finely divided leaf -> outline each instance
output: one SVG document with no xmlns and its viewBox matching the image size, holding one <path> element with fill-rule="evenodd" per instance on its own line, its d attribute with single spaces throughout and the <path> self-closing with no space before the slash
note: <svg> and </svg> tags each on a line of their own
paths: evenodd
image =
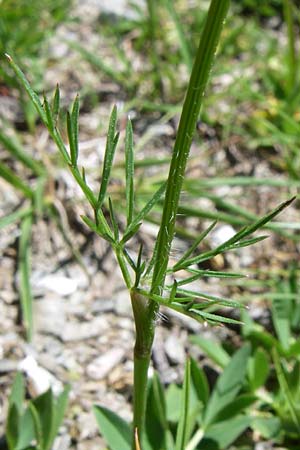
<svg viewBox="0 0 300 450">
<path fill-rule="evenodd" d="M 52 103 L 52 115 L 55 122 L 57 121 L 58 116 L 60 108 L 60 93 L 59 86 L 57 83 Z"/>
<path fill-rule="evenodd" d="M 173 265 L 172 271 L 175 271 L 182 266 L 192 253 L 196 250 L 199 245 L 205 238 L 215 226 L 217 223 L 217 221 L 214 221 L 209 227 L 200 234 L 198 238 L 196 238 L 194 242 L 174 266 Z"/>
<path fill-rule="evenodd" d="M 132 124 L 129 118 L 126 126 L 125 147 L 125 157 L 126 179 L 126 202 L 127 222 L 127 226 L 129 226 L 133 219 L 134 207 L 134 164 L 133 141 L 133 135 Z"/>
<path fill-rule="evenodd" d="M 213 257 L 228 250 L 234 249 L 246 246 L 251 245 L 265 238 L 265 236 L 255 238 L 248 240 L 243 239 L 248 236 L 254 232 L 262 227 L 276 216 L 284 209 L 292 203 L 296 197 L 294 197 L 289 200 L 280 204 L 279 206 L 250 225 L 244 227 L 232 237 L 225 242 L 214 249 L 208 252 L 203 253 L 193 258 L 184 260 L 180 265 L 176 264 L 176 270 L 182 269 L 194 264 L 204 261 Z"/>
<path fill-rule="evenodd" d="M 93 409 L 100 431 L 108 445 L 111 450 L 131 450 L 131 428 L 123 419 L 113 412 L 104 407 L 98 405 L 93 407 Z"/>
<path fill-rule="evenodd" d="M 52 114 L 49 103 L 47 99 L 45 93 L 43 96 L 45 113 L 46 113 L 47 123 L 48 129 L 52 131 L 53 133 L 55 127 Z"/>
<path fill-rule="evenodd" d="M 47 126 L 47 117 L 42 105 L 42 104 L 38 96 L 33 90 L 30 85 L 24 74 L 21 70 L 13 60 L 8 54 L 5 54 L 9 62 L 17 77 L 25 89 L 32 101 L 34 105 L 44 124 Z"/>
<path fill-rule="evenodd" d="M 110 118 L 107 136 L 106 146 L 103 167 L 101 183 L 98 198 L 98 202 L 97 206 L 99 210 L 100 209 L 104 201 L 110 177 L 114 156 L 118 140 L 119 134 L 116 134 L 117 114 L 117 109 L 114 105 Z"/>
<path fill-rule="evenodd" d="M 121 241 L 123 244 L 132 237 L 132 231 L 138 228 L 143 220 L 151 210 L 155 204 L 159 201 L 164 192 L 166 187 L 166 183 L 163 183 L 160 187 L 154 194 L 148 202 L 140 212 L 130 224 L 125 231 L 124 235 Z"/>
</svg>

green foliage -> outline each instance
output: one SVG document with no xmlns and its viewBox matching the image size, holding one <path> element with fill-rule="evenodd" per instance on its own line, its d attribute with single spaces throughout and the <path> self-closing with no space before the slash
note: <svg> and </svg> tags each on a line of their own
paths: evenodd
<svg viewBox="0 0 300 450">
<path fill-rule="evenodd" d="M 246 310 L 241 311 L 244 324 L 242 331 L 245 340 L 252 343 L 253 350 L 252 354 L 248 359 L 246 367 L 246 374 L 247 382 L 243 385 L 244 397 L 241 404 L 247 404 L 249 399 L 252 420 L 249 426 L 252 430 L 260 435 L 262 439 L 270 439 L 286 448 L 293 444 L 297 445 L 300 437 L 300 399 L 299 395 L 300 385 L 300 371 L 299 359 L 300 349 L 298 339 L 299 323 L 297 315 L 298 307 L 299 273 L 293 266 L 287 283 L 280 279 L 276 285 L 277 292 L 270 295 L 272 306 L 271 311 L 275 332 L 275 336 L 251 319 Z M 190 338 L 194 344 L 199 345 L 204 352 L 211 358 L 214 363 L 223 368 L 231 357 L 221 344 L 211 342 L 197 336 Z M 225 408 L 224 418 L 231 416 Z M 240 407 L 235 403 L 235 410 Z"/>
<path fill-rule="evenodd" d="M 246 381 L 246 370 L 250 355 L 250 345 L 245 345 L 230 360 L 223 373 L 218 379 L 209 397 L 207 377 L 203 371 L 193 359 L 188 359 L 186 364 L 183 385 L 179 386 L 171 384 L 166 391 L 162 386 L 156 373 L 149 383 L 145 432 L 145 436 L 142 448 L 146 450 L 192 450 L 197 448 L 206 449 L 225 450 L 251 425 L 252 419 L 247 410 L 255 401 L 255 396 L 244 397 L 243 391 Z M 102 407 L 96 406 L 95 412 L 100 431 L 105 436 L 107 443 L 112 450 L 118 450 L 121 441 L 117 441 L 119 435 L 125 434 L 128 438 L 123 443 L 122 449 L 130 448 L 128 441 L 130 426 L 125 424 L 120 417 Z"/>
<path fill-rule="evenodd" d="M 11 394 L 9 400 L 9 407 L 6 425 L 6 439 L 9 450 L 28 450 L 32 449 L 41 450 L 50 450 L 58 433 L 67 405 L 69 387 L 65 388 L 56 398 L 51 389 L 37 397 L 29 401 L 25 404 L 25 388 L 23 375 L 17 372 L 12 388 Z"/>
</svg>

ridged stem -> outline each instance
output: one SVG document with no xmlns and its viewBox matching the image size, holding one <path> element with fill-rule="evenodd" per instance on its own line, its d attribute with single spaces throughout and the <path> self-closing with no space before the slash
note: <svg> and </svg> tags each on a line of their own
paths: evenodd
<svg viewBox="0 0 300 450">
<path fill-rule="evenodd" d="M 153 321 L 149 312 L 148 299 L 138 293 L 132 288 L 131 297 L 132 307 L 135 321 L 136 333 L 136 338 L 134 350 L 134 380 L 133 403 L 133 435 L 132 450 L 136 450 L 135 439 L 136 429 L 139 441 L 141 443 L 145 420 L 145 418 L 147 395 L 148 371 L 151 357 L 151 353 L 154 336 L 154 328 Z"/>
<path fill-rule="evenodd" d="M 187 161 L 202 102 L 203 97 L 222 29 L 229 6 L 231 0 L 212 0 L 209 9 L 204 29 L 202 34 L 194 63 L 190 80 L 184 102 L 171 162 L 168 179 L 161 224 L 156 244 L 156 259 L 154 265 L 151 289 L 153 293 L 159 293 L 163 287 L 165 279 L 168 264 L 171 245 L 174 235 L 175 222 L 182 185 Z"/>
</svg>

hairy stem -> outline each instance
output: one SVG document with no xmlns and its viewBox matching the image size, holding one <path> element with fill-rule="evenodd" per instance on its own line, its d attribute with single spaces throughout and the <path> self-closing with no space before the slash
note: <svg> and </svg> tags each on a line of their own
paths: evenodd
<svg viewBox="0 0 300 450">
<path fill-rule="evenodd" d="M 146 404 L 147 396 L 148 369 L 150 364 L 151 352 L 154 336 L 154 324 L 149 311 L 148 299 L 135 291 L 136 290 L 131 290 L 131 298 L 136 330 L 136 338 L 134 350 L 134 381 L 133 404 L 133 438 L 132 449 L 136 450 L 135 439 L 136 429 L 139 442 L 141 442 L 145 419 Z"/>
<path fill-rule="evenodd" d="M 152 293 L 158 293 L 163 288 L 168 264 L 171 245 L 174 235 L 175 222 L 182 185 L 187 161 L 206 86 L 224 22 L 229 6 L 231 0 L 212 0 L 210 6 L 205 25 L 200 41 L 194 64 L 183 107 L 176 138 L 169 172 L 162 219 L 160 228 L 156 244 L 156 259 L 154 265 L 152 283 Z"/>
</svg>

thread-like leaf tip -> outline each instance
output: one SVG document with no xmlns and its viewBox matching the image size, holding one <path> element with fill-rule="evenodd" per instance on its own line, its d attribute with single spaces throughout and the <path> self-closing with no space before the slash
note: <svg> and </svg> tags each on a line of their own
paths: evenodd
<svg viewBox="0 0 300 450">
<path fill-rule="evenodd" d="M 12 58 L 11 57 L 8 53 L 4 53 L 4 55 L 10 63 L 11 61 L 12 63 Z"/>
</svg>

